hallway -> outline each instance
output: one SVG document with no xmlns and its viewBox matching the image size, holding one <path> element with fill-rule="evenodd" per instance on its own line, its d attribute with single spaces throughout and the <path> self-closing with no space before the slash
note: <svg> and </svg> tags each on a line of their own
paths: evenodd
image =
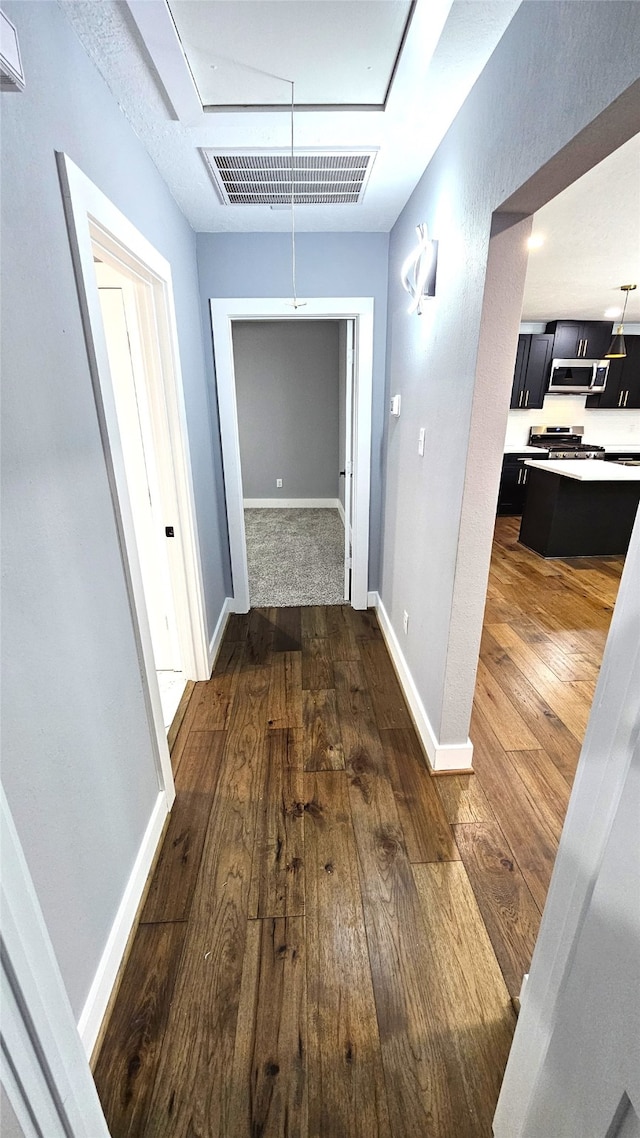
<svg viewBox="0 0 640 1138">
<path fill-rule="evenodd" d="M 113 1138 L 278 1135 L 491 1138 L 491 1121 L 515 1022 L 514 1005 L 533 949 L 623 561 L 546 562 L 518 545 L 514 519 L 498 518 L 473 722 L 475 776 L 429 776 L 374 613 L 343 607 L 266 609 L 231 617 L 213 679 L 196 687 L 172 752 L 178 796 L 94 1075 Z"/>
<path fill-rule="evenodd" d="M 428 774 L 374 615 L 339 607 L 252 611 L 248 617 L 232 617 L 214 677 L 196 688 L 174 750 L 178 796 L 95 1075 L 112 1135 L 182 1136 L 317 1135 L 334 1138 L 438 1134 L 438 1138 L 486 1138 L 516 1019 L 433 778 Z"/>
</svg>

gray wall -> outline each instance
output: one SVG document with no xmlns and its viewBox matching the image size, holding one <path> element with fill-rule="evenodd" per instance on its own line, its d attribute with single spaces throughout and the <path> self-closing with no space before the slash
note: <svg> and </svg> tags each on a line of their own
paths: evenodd
<svg viewBox="0 0 640 1138">
<path fill-rule="evenodd" d="M 372 443 L 369 580 L 369 589 L 377 588 L 379 572 L 383 461 L 382 447 L 384 408 L 388 250 L 388 235 L 369 233 L 299 233 L 296 237 L 297 261 L 297 292 L 300 297 L 374 296 L 374 338 Z M 262 233 L 230 234 L 198 234 L 197 245 L 203 318 L 210 343 L 211 327 L 208 301 L 213 297 L 288 297 L 291 293 L 290 239 L 287 235 Z M 213 356 L 210 348 L 207 355 L 212 385 L 214 385 Z M 227 566 L 227 590 L 231 591 L 230 571 Z"/>
<path fill-rule="evenodd" d="M 336 498 L 338 491 L 338 323 L 334 321 L 236 321 L 232 326 L 234 361 L 244 499 L 275 498 Z M 282 489 L 275 488 L 279 476 L 283 481 Z"/>
<path fill-rule="evenodd" d="M 0 1120 L 1 1126 L 0 1131 L 4 1138 L 25 1138 L 25 1133 L 16 1115 L 6 1092 L 4 1086 L 0 1086 Z"/>
<path fill-rule="evenodd" d="M 401 419 L 388 422 L 382 582 L 381 595 L 439 742 L 459 745 L 466 740 L 476 665 L 498 481 L 518 323 L 512 329 L 511 303 L 518 309 L 525 264 L 516 267 L 514 278 L 504 275 L 492 315 L 494 388 L 483 386 L 481 405 L 486 442 L 482 454 L 468 458 L 472 404 L 477 372 L 492 212 L 524 186 L 526 192 L 510 198 L 508 209 L 525 214 L 538 207 L 632 134 L 639 129 L 637 91 L 634 110 L 624 97 L 613 115 L 603 116 L 590 132 L 584 129 L 639 76 L 640 5 L 633 3 L 584 3 L 526 3 L 521 6 L 423 176 L 393 230 L 390 243 L 387 392 L 402 393 Z M 400 266 L 415 242 L 415 225 L 425 221 L 439 242 L 437 295 L 422 317 L 407 314 L 407 297 L 400 284 Z M 482 509 L 463 511 L 464 480 Z M 425 459 L 417 455 L 418 430 L 426 427 Z M 408 636 L 402 632 L 402 610 L 410 614 Z"/>
<path fill-rule="evenodd" d="M 65 151 L 168 259 L 172 266 L 209 623 L 213 630 L 225 595 L 212 455 L 193 234 L 56 3 L 3 3 L 17 27 L 27 81 L 25 93 L 2 93 L 2 161 L 3 571 L 3 781 L 75 1014 L 81 1012 L 158 793 L 134 637 L 89 372 L 54 151 Z"/>
</svg>

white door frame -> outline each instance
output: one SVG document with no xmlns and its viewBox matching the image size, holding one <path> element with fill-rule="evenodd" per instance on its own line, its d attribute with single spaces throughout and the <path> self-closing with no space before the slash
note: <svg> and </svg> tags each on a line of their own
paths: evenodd
<svg viewBox="0 0 640 1138">
<path fill-rule="evenodd" d="M 71 1138 L 109 1138 L 109 1133 L 66 991 L 4 791 L 0 787 L 0 836 L 2 851 L 2 959 L 0 969 L 2 996 L 2 1046 L 0 1050 L 0 1079 L 26 1138 Z"/>
<path fill-rule="evenodd" d="M 354 371 L 355 349 L 355 323 L 349 319 L 345 324 L 345 410 L 344 505 L 344 545 L 345 553 L 344 576 L 344 597 L 346 601 L 351 601 L 351 585 L 353 553 L 352 548 L 353 453 L 353 432 L 354 428 L 353 415 Z"/>
<path fill-rule="evenodd" d="M 294 311 L 290 299 L 262 298 L 227 298 L 210 300 L 223 462 L 233 587 L 232 611 L 248 612 L 250 605 L 238 423 L 232 336 L 232 320 L 262 320 L 353 319 L 355 323 L 354 430 L 353 481 L 354 485 L 352 529 L 353 533 L 351 603 L 355 609 L 367 609 L 368 572 L 373 348 L 373 297 L 346 297 L 308 298 L 301 309 Z"/>
<path fill-rule="evenodd" d="M 169 809 L 175 796 L 172 772 L 156 672 L 117 417 L 93 258 L 93 242 L 97 242 L 119 262 L 150 285 L 149 337 L 157 356 L 158 390 L 155 394 L 165 407 L 169 441 L 165 453 L 159 456 L 176 489 L 175 543 L 182 567 L 184 587 L 175 594 L 185 675 L 189 679 L 208 679 L 210 673 L 202 577 L 170 264 L 65 154 L 57 153 L 58 164 L 99 424 L 112 498 L 160 789 L 166 791 Z"/>
</svg>

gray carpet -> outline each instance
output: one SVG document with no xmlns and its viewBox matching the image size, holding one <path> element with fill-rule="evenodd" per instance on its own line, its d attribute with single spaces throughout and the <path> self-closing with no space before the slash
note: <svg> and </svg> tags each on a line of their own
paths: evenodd
<svg viewBox="0 0 640 1138">
<path fill-rule="evenodd" d="M 342 604 L 344 600 L 344 526 L 336 509 L 244 509 L 251 607 Z"/>
</svg>

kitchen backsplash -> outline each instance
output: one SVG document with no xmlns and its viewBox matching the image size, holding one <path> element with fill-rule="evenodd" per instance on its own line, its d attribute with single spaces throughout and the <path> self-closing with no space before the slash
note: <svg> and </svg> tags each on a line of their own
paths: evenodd
<svg viewBox="0 0 640 1138">
<path fill-rule="evenodd" d="M 627 445 L 640 444 L 640 411 L 626 410 L 586 408 L 586 395 L 552 395 L 546 397 L 542 409 L 532 410 L 513 410 L 509 412 L 505 444 L 519 446 L 528 444 L 530 428 L 534 425 L 585 425 L 584 441 L 600 445 L 615 444 Z"/>
</svg>

